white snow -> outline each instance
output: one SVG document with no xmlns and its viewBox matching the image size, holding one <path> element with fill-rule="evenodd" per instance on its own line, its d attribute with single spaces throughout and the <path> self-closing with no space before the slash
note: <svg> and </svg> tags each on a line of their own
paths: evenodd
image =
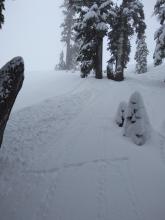
<svg viewBox="0 0 165 220">
<path fill-rule="evenodd" d="M 99 31 L 103 31 L 107 32 L 108 30 L 108 26 L 105 24 L 107 23 L 101 22 L 97 24 L 96 29 Z"/>
<path fill-rule="evenodd" d="M 97 80 L 92 76 L 84 79 L 79 78 L 79 73 L 61 72 L 38 72 L 25 74 L 25 82 L 7 126 L 5 133 L 4 142 L 0 154 L 0 220 L 7 220 L 109 220 L 165 220 L 165 113 L 165 106 L 164 97 L 165 85 L 163 81 L 165 77 L 165 65 L 157 68 L 149 68 L 150 72 L 140 75 L 136 75 L 132 72 L 127 73 L 125 81 L 121 82 L 115 82 L 107 79 Z M 129 138 L 123 137 L 122 131 L 114 122 L 116 111 L 120 102 L 128 99 L 134 91 L 139 91 L 143 98 L 153 129 L 152 137 L 141 147 L 134 144 Z"/>
</svg>

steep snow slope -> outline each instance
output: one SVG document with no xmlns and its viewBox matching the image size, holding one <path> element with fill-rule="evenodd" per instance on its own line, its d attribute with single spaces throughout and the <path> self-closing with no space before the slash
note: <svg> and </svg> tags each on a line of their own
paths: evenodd
<svg viewBox="0 0 165 220">
<path fill-rule="evenodd" d="M 155 69 L 151 68 L 150 73 L 143 75 L 135 75 L 131 72 L 127 73 L 125 82 L 114 82 L 106 79 L 96 80 L 92 76 L 86 79 L 80 79 L 78 73 L 60 72 L 45 73 L 45 76 L 37 74 L 36 81 L 32 82 L 29 75 L 17 102 L 7 127 L 3 147 L 0 153 L 0 220 L 7 220 L 46 220 L 110 220 L 165 220 L 165 137 L 164 131 L 165 117 L 164 113 L 165 107 L 164 98 L 165 84 L 163 83 L 165 66 Z M 129 139 L 122 136 L 122 130 L 115 125 L 114 119 L 119 102 L 126 101 L 136 89 L 142 94 L 153 128 L 152 138 L 142 147 L 135 146 Z"/>
</svg>

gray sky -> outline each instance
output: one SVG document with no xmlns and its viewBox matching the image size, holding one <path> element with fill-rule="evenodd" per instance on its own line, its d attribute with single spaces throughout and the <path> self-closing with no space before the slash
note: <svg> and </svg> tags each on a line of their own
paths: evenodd
<svg viewBox="0 0 165 220">
<path fill-rule="evenodd" d="M 60 35 L 61 31 L 60 27 L 59 27 L 63 19 L 62 13 L 59 7 L 62 4 L 63 0 L 16 0 L 14 1 L 10 0 L 6 0 L 5 23 L 0 33 L 0 66 L 1 66 L 10 59 L 15 56 L 22 55 L 25 61 L 26 70 L 52 70 L 58 62 L 60 50 L 64 47 L 60 41 Z M 148 47 L 150 51 L 149 62 L 152 62 L 152 56 L 155 45 L 153 38 L 155 30 L 160 26 L 154 17 L 152 17 L 153 8 L 156 0 L 143 0 L 146 17 L 147 29 L 146 36 L 147 34 L 147 39 Z M 133 58 L 134 49 L 134 45 L 132 48 L 132 56 Z M 133 62 L 133 59 L 130 61 Z"/>
</svg>

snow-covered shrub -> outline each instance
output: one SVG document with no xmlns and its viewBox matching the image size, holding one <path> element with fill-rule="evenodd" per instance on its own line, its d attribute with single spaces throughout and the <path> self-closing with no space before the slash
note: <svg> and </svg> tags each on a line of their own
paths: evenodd
<svg viewBox="0 0 165 220">
<path fill-rule="evenodd" d="M 131 138 L 135 144 L 139 145 L 143 145 L 147 140 L 150 137 L 151 127 L 147 113 L 144 105 L 143 100 L 139 92 L 134 92 L 131 96 L 128 105 L 125 119 L 124 126 L 124 136 L 131 137 Z"/>
<path fill-rule="evenodd" d="M 115 120 L 116 124 L 120 127 L 123 127 L 125 119 L 126 112 L 127 108 L 127 103 L 123 101 L 123 102 L 120 103 L 118 108 Z"/>
</svg>

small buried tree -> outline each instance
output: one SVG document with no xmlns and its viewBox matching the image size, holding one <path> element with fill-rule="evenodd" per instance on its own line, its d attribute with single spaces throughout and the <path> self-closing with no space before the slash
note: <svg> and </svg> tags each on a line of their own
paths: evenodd
<svg viewBox="0 0 165 220">
<path fill-rule="evenodd" d="M 24 63 L 22 58 L 21 57 L 17 57 L 13 59 L 0 69 L 0 148 L 2 143 L 4 131 L 10 114 L 12 108 L 16 98 L 22 86 L 24 78 Z"/>
<path fill-rule="evenodd" d="M 127 107 L 127 103 L 125 102 L 121 102 L 118 108 L 115 120 L 116 124 L 120 127 L 123 127 L 126 115 Z"/>
<path fill-rule="evenodd" d="M 138 92 L 134 92 L 131 96 L 128 105 L 125 119 L 124 126 L 124 136 L 131 137 L 131 138 L 135 144 L 140 145 L 142 145 L 149 139 L 151 131 L 151 127 L 147 113 L 141 96 Z"/>
</svg>

